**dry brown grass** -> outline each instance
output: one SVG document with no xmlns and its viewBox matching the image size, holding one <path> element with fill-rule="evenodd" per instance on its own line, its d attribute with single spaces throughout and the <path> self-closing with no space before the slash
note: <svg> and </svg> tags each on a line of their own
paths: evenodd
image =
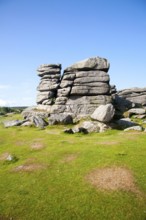
<svg viewBox="0 0 146 220">
<path fill-rule="evenodd" d="M 97 188 L 101 190 L 115 191 L 117 190 L 130 191 L 135 193 L 139 193 L 138 187 L 137 189 L 132 173 L 131 172 L 131 171 L 125 168 L 119 167 L 108 167 L 106 168 L 96 169 L 86 176 L 87 181 Z"/>
<path fill-rule="evenodd" d="M 5 161 L 8 157 L 10 154 L 7 152 L 6 152 L 0 155 L 0 161 Z"/>
<path fill-rule="evenodd" d="M 18 172 L 31 172 L 41 170 L 46 168 L 44 165 L 40 164 L 23 164 L 25 165 L 21 165 L 13 169 L 13 171 Z"/>
<path fill-rule="evenodd" d="M 44 148 L 44 144 L 40 142 L 35 142 L 31 144 L 31 149 L 34 150 L 39 150 Z"/>
<path fill-rule="evenodd" d="M 63 163 L 69 163 L 75 160 L 78 156 L 77 154 L 69 154 L 65 156 L 61 161 Z"/>
<path fill-rule="evenodd" d="M 23 164 L 14 168 L 12 171 L 17 172 L 31 172 L 40 170 L 48 168 L 47 167 L 47 165 L 43 164 L 37 162 L 36 158 L 28 158 L 26 162 Z"/>
<path fill-rule="evenodd" d="M 96 143 L 99 145 L 110 146 L 121 144 L 121 142 L 119 141 L 100 141 Z"/>
</svg>

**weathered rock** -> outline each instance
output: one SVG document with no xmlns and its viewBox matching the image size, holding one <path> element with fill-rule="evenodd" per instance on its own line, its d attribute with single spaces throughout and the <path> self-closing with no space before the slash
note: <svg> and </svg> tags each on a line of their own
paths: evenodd
<svg viewBox="0 0 146 220">
<path fill-rule="evenodd" d="M 16 126 L 20 126 L 21 124 L 25 122 L 25 120 L 12 120 L 10 121 L 4 121 L 3 123 L 5 128 Z"/>
<path fill-rule="evenodd" d="M 88 132 L 86 133 L 99 132 L 100 128 L 99 127 L 98 122 L 89 121 L 85 121 L 81 123 L 73 128 L 74 133 L 80 132 L 80 128 L 83 128 Z"/>
<path fill-rule="evenodd" d="M 65 69 L 64 72 L 68 72 L 76 70 L 103 70 L 107 72 L 109 68 L 110 65 L 109 64 L 107 60 L 108 59 L 97 57 L 93 57 L 95 58 L 89 58 L 78 62 Z"/>
<path fill-rule="evenodd" d="M 27 121 L 21 124 L 22 127 L 33 126 L 33 123 L 31 121 Z"/>
<path fill-rule="evenodd" d="M 69 80 L 73 81 L 75 79 L 76 75 L 77 74 L 70 72 L 72 73 L 68 72 L 66 74 L 65 72 L 62 78 L 64 80 Z"/>
<path fill-rule="evenodd" d="M 63 80 L 60 85 L 61 88 L 70 87 L 73 85 L 73 81 L 69 80 Z"/>
<path fill-rule="evenodd" d="M 107 130 L 111 128 L 107 125 L 103 123 L 95 121 L 85 121 L 83 122 L 82 122 L 75 126 L 72 130 L 73 133 L 81 133 L 79 132 L 86 133 L 101 132 L 105 132 Z"/>
<path fill-rule="evenodd" d="M 83 95 L 104 95 L 102 94 L 108 95 L 109 91 L 109 89 L 110 89 L 108 85 L 106 85 L 102 87 L 99 86 L 97 89 L 97 87 L 83 86 L 73 86 L 70 94 L 73 95 L 80 95 L 78 96 Z"/>
<path fill-rule="evenodd" d="M 37 104 L 40 104 L 44 101 L 52 98 L 53 99 L 55 95 L 56 94 L 52 91 L 48 91 L 46 92 L 39 92 L 37 95 Z"/>
<path fill-rule="evenodd" d="M 65 97 L 69 96 L 71 89 L 71 87 L 66 87 L 68 88 L 58 89 L 57 93 L 57 97 Z"/>
<path fill-rule="evenodd" d="M 118 96 L 123 98 L 127 100 L 132 103 L 139 104 L 137 105 L 145 106 L 146 104 L 146 88 L 139 88 L 135 87 L 135 88 L 126 89 L 118 91 L 117 94 Z"/>
<path fill-rule="evenodd" d="M 117 121 L 116 122 L 117 125 L 119 129 L 125 129 L 129 127 L 136 126 L 137 126 L 137 123 L 133 122 L 128 118 L 123 118 Z"/>
<path fill-rule="evenodd" d="M 57 97 L 55 103 L 57 105 L 65 105 L 68 99 L 67 97 Z"/>
<path fill-rule="evenodd" d="M 115 110 L 112 104 L 108 104 L 106 105 L 102 105 L 97 108 L 93 113 L 91 116 L 92 119 L 102 122 L 107 122 L 111 121 L 114 115 L 115 111 Z"/>
<path fill-rule="evenodd" d="M 52 114 L 49 118 L 49 125 L 62 124 L 72 124 L 73 123 L 73 119 L 71 115 L 65 114 Z"/>
<path fill-rule="evenodd" d="M 83 84 L 87 84 L 88 85 L 90 83 L 97 83 L 95 85 L 99 86 L 106 85 L 102 83 L 110 82 L 109 81 L 109 76 L 105 76 L 103 77 L 99 76 L 91 77 L 87 76 L 85 77 L 77 78 L 74 80 L 74 84 L 80 85 Z"/>
<path fill-rule="evenodd" d="M 142 115 L 146 113 L 145 109 L 141 108 L 133 108 L 127 111 L 132 115 L 133 114 Z"/>
<path fill-rule="evenodd" d="M 56 104 L 52 106 L 50 112 L 50 114 L 59 114 L 64 112 L 66 107 L 65 105 L 58 105 Z"/>
<path fill-rule="evenodd" d="M 32 122 L 33 122 L 36 127 L 43 128 L 49 124 L 42 118 L 38 116 L 32 116 L 32 118 L 30 118 Z"/>
<path fill-rule="evenodd" d="M 29 107 L 22 111 L 24 112 L 21 113 L 24 118 L 24 119 L 28 119 L 28 121 L 31 117 L 36 116 L 43 118 L 47 118 L 49 115 L 49 113 L 50 109 L 48 109 L 49 107 L 46 108 L 46 107 L 42 105 L 38 105 L 38 106 Z"/>
<path fill-rule="evenodd" d="M 43 80 L 43 82 L 42 80 L 37 88 L 37 90 L 42 92 L 47 91 L 55 91 L 53 90 L 57 91 L 58 86 L 59 88 L 59 84 L 56 79 L 56 83 L 55 81 L 45 80 Z"/>
<path fill-rule="evenodd" d="M 131 131 L 129 130 L 138 131 L 143 131 L 143 128 L 140 126 L 134 126 L 124 129 L 124 131 Z"/>
<path fill-rule="evenodd" d="M 97 81 L 101 82 L 99 81 L 104 82 L 109 82 L 110 79 L 108 74 L 106 73 L 108 72 L 97 70 L 90 70 L 86 71 L 77 71 L 75 75 L 76 77 L 74 78 L 84 78 L 88 77 L 93 78 L 95 77 L 97 80 Z"/>
<path fill-rule="evenodd" d="M 146 114 L 141 114 L 143 115 L 135 115 L 133 116 L 134 118 L 143 119 L 146 117 Z"/>
</svg>

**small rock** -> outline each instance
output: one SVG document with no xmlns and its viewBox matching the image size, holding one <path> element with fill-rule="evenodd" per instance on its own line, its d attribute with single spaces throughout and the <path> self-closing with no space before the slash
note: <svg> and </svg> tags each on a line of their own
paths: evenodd
<svg viewBox="0 0 146 220">
<path fill-rule="evenodd" d="M 4 121 L 3 123 L 5 128 L 16 126 L 20 126 L 21 124 L 25 122 L 25 120 L 12 120 L 10 121 Z"/>
<path fill-rule="evenodd" d="M 124 131 L 134 130 L 135 131 L 143 131 L 143 128 L 140 126 L 134 126 L 124 129 Z"/>
<path fill-rule="evenodd" d="M 69 129 L 64 130 L 64 133 L 73 134 L 74 134 L 74 132 L 71 128 Z"/>
<path fill-rule="evenodd" d="M 133 114 L 141 115 L 145 114 L 145 109 L 141 108 L 133 108 L 127 111 L 130 113 Z"/>
<path fill-rule="evenodd" d="M 133 122 L 128 118 L 123 118 L 117 121 L 116 122 L 117 126 L 118 124 L 119 129 L 125 129 L 129 127 L 136 126 L 137 126 L 137 123 Z"/>
</svg>

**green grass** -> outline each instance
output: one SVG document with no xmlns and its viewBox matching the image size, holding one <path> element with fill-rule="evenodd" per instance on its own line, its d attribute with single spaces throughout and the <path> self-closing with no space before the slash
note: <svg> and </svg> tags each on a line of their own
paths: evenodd
<svg viewBox="0 0 146 220">
<path fill-rule="evenodd" d="M 0 129 L 0 159 L 5 152 L 16 156 L 18 160 L 11 162 L 0 160 L 0 220 L 13 218 L 15 220 L 146 220 L 146 133 L 140 132 L 108 131 L 104 133 L 83 135 L 79 134 L 72 135 L 63 133 L 65 126 L 51 126 L 43 130 L 36 128 L 22 127 L 4 128 L 1 124 Z M 86 179 L 87 174 L 96 168 L 109 167 L 116 166 L 125 167 L 131 170 L 137 186 L 142 193 L 139 196 L 132 192 L 122 191 L 102 191 L 98 188 L 94 188 Z M 42 164 L 45 168 L 40 169 L 30 172 L 23 171 L 19 172 L 14 172 L 15 168 L 21 165 L 30 163 L 33 164 Z M 31 146 L 35 143 L 41 144 L 42 149 L 32 149 Z M 70 155 L 74 155 L 77 157 L 70 161 L 64 161 Z M 2 118 L 1 116 L 0 120 L 7 120 L 11 118 Z M 16 118 L 21 116 L 15 115 L 10 119 Z"/>
</svg>

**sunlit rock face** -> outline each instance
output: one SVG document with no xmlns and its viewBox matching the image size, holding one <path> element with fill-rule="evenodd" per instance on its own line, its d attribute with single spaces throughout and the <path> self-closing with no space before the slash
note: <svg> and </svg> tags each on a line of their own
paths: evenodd
<svg viewBox="0 0 146 220">
<path fill-rule="evenodd" d="M 39 92 L 37 96 L 37 104 L 47 105 L 51 107 L 50 114 L 70 114 L 74 116 L 84 115 L 88 115 L 92 114 L 99 105 L 111 103 L 112 100 L 111 95 L 111 88 L 109 83 L 110 79 L 108 72 L 110 64 L 107 59 L 98 57 L 93 57 L 76 63 L 65 69 L 62 76 L 60 72 L 61 70 L 61 64 L 41 65 L 38 70 L 38 74 L 41 78 L 41 81 L 38 87 Z"/>
</svg>

